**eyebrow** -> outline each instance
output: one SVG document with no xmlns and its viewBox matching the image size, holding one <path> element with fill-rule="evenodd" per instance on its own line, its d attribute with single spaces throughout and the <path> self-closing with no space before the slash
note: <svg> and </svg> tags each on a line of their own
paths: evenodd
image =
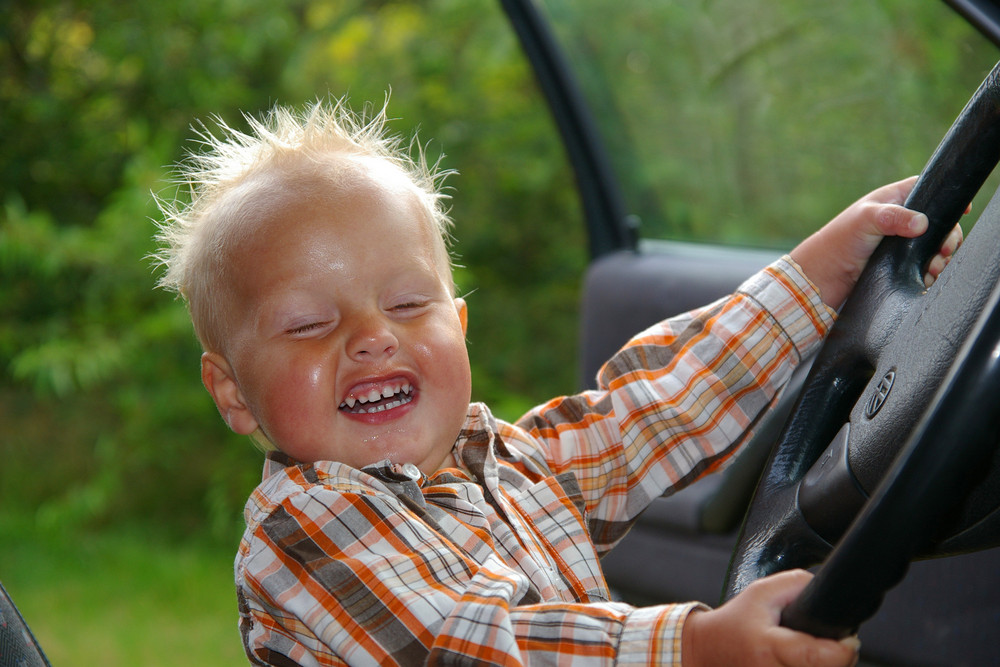
<svg viewBox="0 0 1000 667">
<path fill-rule="evenodd" d="M 265 293 L 261 299 L 256 302 L 251 318 L 256 330 L 269 334 L 275 329 L 284 331 L 294 325 L 296 320 L 308 316 L 301 313 L 310 309 L 307 304 L 302 303 L 303 299 L 294 295 L 297 290 L 286 291 L 281 297 L 272 290 Z"/>
</svg>

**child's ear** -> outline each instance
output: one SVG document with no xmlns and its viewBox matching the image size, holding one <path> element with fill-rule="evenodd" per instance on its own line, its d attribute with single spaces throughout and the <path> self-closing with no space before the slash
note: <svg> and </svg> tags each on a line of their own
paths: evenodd
<svg viewBox="0 0 1000 667">
<path fill-rule="evenodd" d="M 461 325 L 463 331 L 463 335 L 467 334 L 468 320 L 468 310 L 466 302 L 463 298 L 455 298 L 454 301 L 459 317 Z"/>
<path fill-rule="evenodd" d="M 216 353 L 204 352 L 201 358 L 201 372 L 203 384 L 211 395 L 221 415 L 231 430 L 241 435 L 249 435 L 258 428 L 258 423 L 248 408 L 236 381 L 231 367 L 224 357 Z"/>
</svg>

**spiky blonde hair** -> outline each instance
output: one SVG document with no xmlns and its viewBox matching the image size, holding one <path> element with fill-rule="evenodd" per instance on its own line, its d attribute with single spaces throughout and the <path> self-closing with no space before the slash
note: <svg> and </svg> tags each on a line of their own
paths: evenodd
<svg viewBox="0 0 1000 667">
<path fill-rule="evenodd" d="M 448 248 L 452 223 L 445 206 L 442 182 L 452 171 L 439 169 L 440 161 L 429 164 L 422 146 L 414 138 L 405 148 L 401 137 L 387 132 L 387 101 L 377 112 L 368 104 L 360 115 L 350 110 L 344 100 L 321 100 L 300 111 L 276 105 L 261 119 L 244 114 L 250 132 L 244 133 L 229 126 L 218 116 L 212 118 L 220 133 L 214 134 L 202 123 L 197 130 L 201 152 L 192 152 L 176 166 L 178 194 L 186 192 L 188 197 L 156 198 L 162 217 L 156 237 L 161 249 L 151 257 L 165 269 L 158 281 L 159 287 L 178 293 L 186 300 L 196 333 L 205 350 L 223 352 L 224 310 L 220 303 L 220 292 L 227 276 L 226 250 L 245 236 L 247 226 L 235 212 L 231 195 L 252 178 L 310 164 L 321 164 L 337 157 L 381 159 L 395 166 L 412 182 L 421 201 L 440 236 L 444 261 L 452 267 Z"/>
</svg>

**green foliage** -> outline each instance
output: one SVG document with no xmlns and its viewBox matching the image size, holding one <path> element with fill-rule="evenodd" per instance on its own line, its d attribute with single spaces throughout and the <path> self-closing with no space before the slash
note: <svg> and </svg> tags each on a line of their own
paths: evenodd
<svg viewBox="0 0 1000 667">
<path fill-rule="evenodd" d="M 576 285 L 586 255 L 570 178 L 548 117 L 498 6 L 448 0 L 413 2 L 330 1 L 278 3 L 250 0 L 223 2 L 116 3 L 103 1 L 36 0 L 8 3 L 0 20 L 6 40 L 0 42 L 0 286 L 0 456 L 0 505 L 28 512 L 51 528 L 144 520 L 176 535 L 207 532 L 230 543 L 238 537 L 242 505 L 260 475 L 260 456 L 247 441 L 228 432 L 199 382 L 199 351 L 183 303 L 157 290 L 150 260 L 156 212 L 152 193 L 171 193 L 169 166 L 193 148 L 191 123 L 217 115 L 239 128 L 243 113 L 259 114 L 276 102 L 300 106 L 325 95 L 348 96 L 353 106 L 381 102 L 391 89 L 394 130 L 406 137 L 419 130 L 432 159 L 446 150 L 445 167 L 458 169 L 453 212 L 457 225 L 460 288 L 471 294 L 470 337 L 478 398 L 490 401 L 511 417 L 535 400 L 576 387 L 574 361 Z M 546 317 L 522 318 L 525 307 Z"/>
<path fill-rule="evenodd" d="M 788 248 L 861 195 L 885 183 L 918 173 L 963 105 L 996 61 L 996 49 L 940 2 L 915 3 L 902 0 L 831 2 L 820 0 L 730 0 L 651 3 L 640 0 L 546 0 L 551 15 L 566 19 L 584 16 L 585 22 L 562 21 L 562 32 L 575 47 L 570 58 L 589 64 L 591 76 L 581 83 L 604 126 L 615 128 L 609 136 L 609 150 L 623 179 L 631 210 L 643 219 L 643 234 L 660 237 Z M 608 32 L 628 38 L 605 39 Z"/>
</svg>

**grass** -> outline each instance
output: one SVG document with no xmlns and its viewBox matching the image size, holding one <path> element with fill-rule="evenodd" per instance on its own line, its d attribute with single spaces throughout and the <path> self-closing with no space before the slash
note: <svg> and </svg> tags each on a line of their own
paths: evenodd
<svg viewBox="0 0 1000 667">
<path fill-rule="evenodd" d="M 77 534 L 39 529 L 30 518 L 0 514 L 0 581 L 12 596 L 53 665 L 67 667 L 75 665 L 132 666 L 247 665 L 239 637 L 232 567 L 235 544 L 227 547 L 200 541 L 178 543 L 138 530 L 119 527 Z"/>
</svg>

